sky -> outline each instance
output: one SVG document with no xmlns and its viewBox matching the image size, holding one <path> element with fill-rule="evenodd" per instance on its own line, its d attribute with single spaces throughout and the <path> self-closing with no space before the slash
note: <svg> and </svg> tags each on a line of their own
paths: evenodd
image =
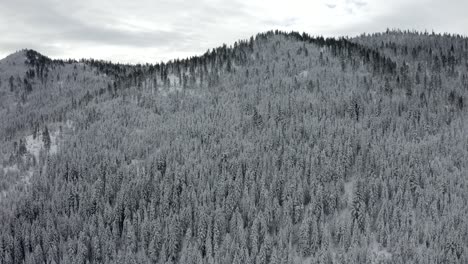
<svg viewBox="0 0 468 264">
<path fill-rule="evenodd" d="M 275 29 L 301 31 L 312 35 L 335 36 L 354 36 L 364 33 L 382 32 L 389 28 L 455 33 L 468 35 L 468 0 L 281 0 L 184 0 L 0 0 L 0 58 L 24 48 L 33 49 L 52 58 L 92 58 L 124 63 L 153 63 L 198 55 L 225 43 L 229 45 L 240 39 L 246 39 L 257 33 Z"/>
</svg>

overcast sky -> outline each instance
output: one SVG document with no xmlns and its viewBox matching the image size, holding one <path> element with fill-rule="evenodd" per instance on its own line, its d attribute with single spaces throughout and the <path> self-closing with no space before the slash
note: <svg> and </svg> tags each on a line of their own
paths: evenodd
<svg viewBox="0 0 468 264">
<path fill-rule="evenodd" d="M 257 33 L 273 29 L 304 31 L 312 35 L 337 36 L 345 35 L 352 36 L 365 32 L 381 32 L 388 28 L 412 29 L 454 33 L 468 35 L 468 0 L 286 0 L 249 0 L 243 1 L 229 0 L 90 0 L 0 0 L 0 59 L 22 48 L 32 48 L 52 58 L 93 58 L 132 63 L 156 62 L 202 54 L 208 49 L 216 47 L 224 43 L 229 45 L 240 39 L 245 39 Z"/>
</svg>

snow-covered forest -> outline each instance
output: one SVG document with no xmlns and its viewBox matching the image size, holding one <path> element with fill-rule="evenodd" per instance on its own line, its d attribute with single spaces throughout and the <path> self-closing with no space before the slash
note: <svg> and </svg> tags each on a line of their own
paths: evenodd
<svg viewBox="0 0 468 264">
<path fill-rule="evenodd" d="M 23 50 L 0 60 L 0 263 L 233 263 L 237 264 L 338 263 L 468 263 L 468 38 L 457 35 L 390 30 L 386 32 L 350 38 L 323 38 L 292 32 L 270 31 L 251 38 L 210 50 L 201 56 L 155 64 L 127 65 L 95 60 L 52 60 L 32 50 Z"/>
</svg>

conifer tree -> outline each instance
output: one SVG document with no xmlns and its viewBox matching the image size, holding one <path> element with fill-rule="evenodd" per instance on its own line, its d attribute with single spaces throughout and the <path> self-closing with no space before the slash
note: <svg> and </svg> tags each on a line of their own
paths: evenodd
<svg viewBox="0 0 468 264">
<path fill-rule="evenodd" d="M 47 127 L 46 125 L 43 130 L 42 137 L 42 141 L 46 150 L 49 151 L 50 149 L 51 144 L 51 140 L 48 128 Z"/>
</svg>

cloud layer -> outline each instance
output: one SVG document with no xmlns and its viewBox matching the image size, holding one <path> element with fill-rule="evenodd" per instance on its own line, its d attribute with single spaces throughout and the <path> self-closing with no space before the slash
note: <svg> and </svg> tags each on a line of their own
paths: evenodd
<svg viewBox="0 0 468 264">
<path fill-rule="evenodd" d="M 383 0 L 318 0 L 314 1 L 292 0 L 288 1 L 272 0 L 267 2 L 259 0 L 242 1 L 234 0 L 209 0 L 193 1 L 171 0 L 103 0 L 99 1 L 87 0 L 76 1 L 62 0 L 17 0 L 0 2 L 0 58 L 23 48 L 31 48 L 55 58 L 76 58 L 91 57 L 122 62 L 138 63 L 155 62 L 200 54 L 209 49 L 225 43 L 231 44 L 235 41 L 269 29 L 278 29 L 305 31 L 313 35 L 354 35 L 366 32 L 383 31 L 387 28 L 413 29 L 468 34 L 468 17 L 462 10 L 468 10 L 468 0 L 447 0 L 439 3 L 432 0 L 391 1 Z"/>
</svg>

